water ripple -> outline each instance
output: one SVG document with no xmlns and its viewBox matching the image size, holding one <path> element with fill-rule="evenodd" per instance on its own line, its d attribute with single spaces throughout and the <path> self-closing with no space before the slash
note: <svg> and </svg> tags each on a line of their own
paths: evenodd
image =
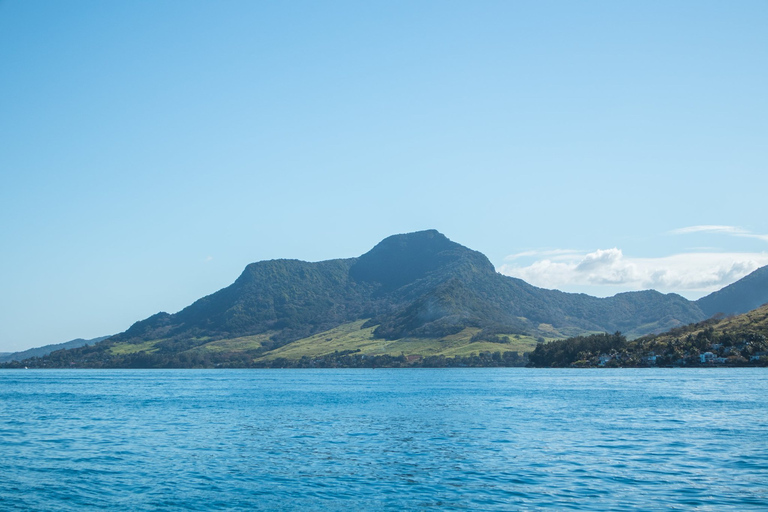
<svg viewBox="0 0 768 512">
<path fill-rule="evenodd" d="M 768 426 L 768 380 L 763 369 L 574 371 L 514 369 L 459 370 L 183 371 L 4 371 L 0 375 L 0 510 L 115 510 L 387 510 L 765 510 L 768 499 L 768 450 L 764 439 Z"/>
</svg>

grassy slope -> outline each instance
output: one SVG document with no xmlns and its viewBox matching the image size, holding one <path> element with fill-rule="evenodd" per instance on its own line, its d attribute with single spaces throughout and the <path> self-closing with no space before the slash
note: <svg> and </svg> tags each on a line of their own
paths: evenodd
<svg viewBox="0 0 768 512">
<path fill-rule="evenodd" d="M 426 356 L 431 355 L 444 355 L 448 357 L 459 355 L 464 356 L 472 353 L 506 351 L 522 352 L 532 350 L 536 343 L 535 338 L 523 336 L 517 339 L 510 335 L 511 343 L 494 343 L 483 341 L 470 342 L 471 338 L 480 330 L 476 328 L 467 328 L 459 333 L 442 338 L 407 338 L 396 340 L 375 339 L 372 335 L 376 327 L 361 328 L 366 320 L 359 320 L 291 343 L 263 355 L 262 359 L 269 360 L 281 357 L 289 359 L 298 359 L 303 356 L 316 357 L 337 351 L 358 350 L 364 354 L 379 355 L 386 354 L 397 356 L 401 354 Z"/>
<path fill-rule="evenodd" d="M 117 343 L 111 346 L 108 350 L 109 353 L 113 355 L 124 355 L 138 353 L 142 352 L 151 353 L 155 352 L 157 349 L 154 345 L 163 340 L 153 340 L 140 343 Z"/>
<path fill-rule="evenodd" d="M 401 354 L 426 356 L 430 355 L 463 356 L 473 353 L 514 351 L 519 353 L 532 350 L 536 344 L 534 337 L 509 335 L 511 343 L 494 343 L 486 341 L 469 342 L 480 329 L 468 328 L 456 334 L 442 338 L 408 338 L 396 340 L 375 339 L 373 333 L 375 327 L 361 328 L 366 320 L 359 320 L 304 338 L 257 356 L 257 360 L 272 360 L 278 358 L 299 359 L 303 356 L 316 357 L 337 352 L 360 350 L 360 353 L 376 355 L 387 354 L 397 356 Z M 206 350 L 214 352 L 229 351 L 257 351 L 269 338 L 269 334 L 214 341 L 192 350 Z"/>
<path fill-rule="evenodd" d="M 213 352 L 228 352 L 251 351 L 258 350 L 264 342 L 268 341 L 273 332 L 266 333 L 229 339 L 224 339 L 215 341 L 202 345 L 201 349 L 207 350 Z"/>
<path fill-rule="evenodd" d="M 386 354 L 397 356 L 402 354 L 423 356 L 442 355 L 448 357 L 469 355 L 473 353 L 514 351 L 520 353 L 533 350 L 537 343 L 534 337 L 508 334 L 511 343 L 497 343 L 481 340 L 472 342 L 471 338 L 479 332 L 479 328 L 466 328 L 459 333 L 441 338 L 407 338 L 395 340 L 387 340 L 374 338 L 373 332 L 377 326 L 362 328 L 366 320 L 358 320 L 293 342 L 273 350 L 256 355 L 256 360 L 272 360 L 277 358 L 298 359 L 304 356 L 313 358 L 336 352 L 353 351 L 359 350 L 361 354 L 381 355 Z M 226 352 L 256 352 L 270 340 L 271 332 L 257 335 L 217 340 L 191 348 L 188 352 L 208 351 L 213 353 Z M 109 352 L 115 355 L 133 354 L 143 352 L 151 353 L 157 350 L 156 344 L 163 340 L 152 340 L 140 343 L 118 343 L 109 348 Z"/>
</svg>

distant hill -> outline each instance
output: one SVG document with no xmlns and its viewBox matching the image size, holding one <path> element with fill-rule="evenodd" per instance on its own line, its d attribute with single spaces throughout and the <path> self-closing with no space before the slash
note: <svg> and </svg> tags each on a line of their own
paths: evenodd
<svg viewBox="0 0 768 512">
<path fill-rule="evenodd" d="M 108 338 L 110 336 L 103 336 L 88 340 L 79 338 L 67 342 L 56 344 L 52 344 L 41 347 L 13 353 L 4 353 L 0 354 L 0 363 L 15 361 L 22 361 L 34 357 L 42 357 L 58 350 L 77 348 L 87 345 L 93 345 Z"/>
<path fill-rule="evenodd" d="M 361 257 L 313 263 L 286 259 L 250 263 L 233 284 L 199 300 L 175 314 L 159 313 L 136 323 L 127 330 L 92 346 L 57 352 L 34 364 L 46 366 L 168 367 L 253 366 L 292 361 L 311 356 L 312 361 L 355 354 L 361 358 L 379 356 L 412 358 L 469 356 L 474 353 L 518 353 L 531 349 L 538 341 L 592 333 L 621 331 L 632 338 L 704 320 L 708 316 L 697 304 L 675 294 L 646 291 L 622 293 L 606 299 L 539 288 L 520 280 L 498 274 L 486 256 L 452 241 L 435 230 L 389 236 Z"/>
<path fill-rule="evenodd" d="M 752 310 L 768 302 L 768 265 L 756 270 L 742 279 L 696 301 L 697 306 L 709 317 L 718 313 L 728 315 L 744 313 Z"/>
</svg>

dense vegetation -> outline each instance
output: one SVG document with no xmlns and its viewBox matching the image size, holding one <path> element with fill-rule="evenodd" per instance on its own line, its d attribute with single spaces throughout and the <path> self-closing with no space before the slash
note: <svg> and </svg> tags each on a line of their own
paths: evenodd
<svg viewBox="0 0 768 512">
<path fill-rule="evenodd" d="M 24 362 L 34 368 L 67 367 L 152 369 L 153 368 L 378 368 L 391 367 L 400 368 L 413 367 L 433 368 L 456 367 L 506 367 L 525 366 L 527 360 L 525 356 L 513 351 L 484 352 L 462 356 L 449 357 L 442 355 L 419 357 L 409 357 L 403 354 L 396 356 L 388 354 L 372 355 L 362 354 L 357 351 L 345 351 L 326 354 L 321 357 L 314 358 L 306 356 L 296 359 L 282 357 L 273 359 L 255 359 L 245 353 L 226 353 L 194 352 L 178 354 L 163 354 L 143 352 L 90 360 L 61 354 L 59 358 L 34 358 Z M 24 368 L 21 362 L 12 362 L 5 367 L 10 368 Z"/>
<path fill-rule="evenodd" d="M 580 336 L 538 345 L 532 353 L 528 355 L 530 365 L 537 367 L 555 367 L 584 366 L 594 359 L 602 354 L 609 354 L 627 350 L 628 345 L 626 337 L 619 332 L 612 334 L 605 333 L 586 336 Z"/>
</svg>

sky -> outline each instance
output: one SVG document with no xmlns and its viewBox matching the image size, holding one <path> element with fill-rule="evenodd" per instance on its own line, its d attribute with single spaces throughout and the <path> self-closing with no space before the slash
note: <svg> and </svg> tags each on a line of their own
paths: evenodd
<svg viewBox="0 0 768 512">
<path fill-rule="evenodd" d="M 361 255 L 388 235 L 435 228 L 460 244 L 485 253 L 500 272 L 543 287 L 603 296 L 649 288 L 697 299 L 768 263 L 768 30 L 768 1 L 752 1 L 375 1 L 95 1 L 0 0 L 0 352 L 116 333 L 159 311 L 174 312 L 234 281 L 247 263 L 280 257 L 313 261 Z"/>
</svg>

